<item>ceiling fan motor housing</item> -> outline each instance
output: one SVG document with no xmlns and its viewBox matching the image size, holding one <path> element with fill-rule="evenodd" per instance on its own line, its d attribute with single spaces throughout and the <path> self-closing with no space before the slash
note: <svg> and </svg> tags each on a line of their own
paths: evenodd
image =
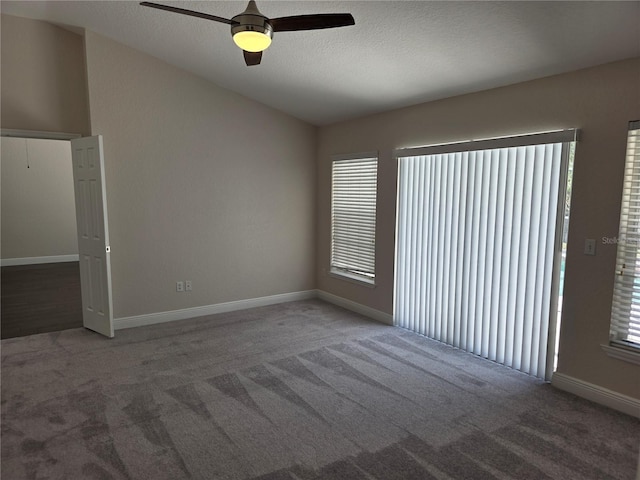
<svg viewBox="0 0 640 480">
<path fill-rule="evenodd" d="M 233 37 L 240 32 L 256 32 L 268 36 L 270 40 L 273 36 L 273 28 L 268 18 L 261 14 L 254 1 L 250 1 L 248 6 L 244 12 L 232 18 L 231 33 Z"/>
<path fill-rule="evenodd" d="M 232 35 L 242 31 L 255 31 L 267 35 L 272 38 L 273 36 L 273 28 L 266 17 L 259 15 L 247 14 L 243 13 L 232 18 L 233 21 L 239 23 L 231 25 L 231 31 Z"/>
</svg>

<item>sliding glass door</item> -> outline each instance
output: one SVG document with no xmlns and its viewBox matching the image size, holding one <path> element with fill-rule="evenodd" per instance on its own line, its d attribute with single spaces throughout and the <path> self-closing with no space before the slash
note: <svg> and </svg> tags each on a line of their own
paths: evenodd
<svg viewBox="0 0 640 480">
<path fill-rule="evenodd" d="M 559 290 L 559 281 L 569 145 L 575 138 L 574 130 L 568 131 L 398 151 L 398 190 L 394 318 L 395 324 L 540 378 L 549 378 L 552 372 Z"/>
</svg>

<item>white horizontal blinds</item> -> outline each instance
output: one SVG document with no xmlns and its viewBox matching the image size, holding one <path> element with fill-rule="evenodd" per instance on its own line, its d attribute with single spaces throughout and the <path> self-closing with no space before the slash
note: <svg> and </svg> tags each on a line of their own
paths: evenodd
<svg viewBox="0 0 640 480">
<path fill-rule="evenodd" d="M 377 157 L 339 160 L 334 160 L 332 170 L 332 225 L 331 268 L 334 273 L 345 273 L 370 282 L 375 278 L 375 239 L 376 217 Z"/>
<path fill-rule="evenodd" d="M 640 122 L 631 122 L 628 136 L 619 233 L 617 248 L 616 274 L 615 278 L 610 337 L 613 342 L 619 342 L 634 347 L 640 348 Z"/>
<path fill-rule="evenodd" d="M 396 263 L 395 318 L 396 324 L 462 349 L 539 377 L 545 376 L 552 287 L 560 176 L 564 142 L 456 152 L 399 156 Z"/>
</svg>

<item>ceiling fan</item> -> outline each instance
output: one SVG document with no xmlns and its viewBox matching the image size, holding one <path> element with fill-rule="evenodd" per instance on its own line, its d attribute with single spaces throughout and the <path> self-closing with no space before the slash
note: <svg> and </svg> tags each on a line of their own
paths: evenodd
<svg viewBox="0 0 640 480">
<path fill-rule="evenodd" d="M 140 5 L 167 11 L 201 18 L 230 25 L 234 42 L 243 50 L 246 66 L 258 65 L 261 61 L 262 53 L 271 43 L 274 32 L 296 31 L 332 28 L 355 25 L 353 15 L 340 13 L 301 15 L 275 18 L 271 19 L 263 15 L 258 9 L 255 1 L 251 0 L 245 11 L 229 19 L 191 10 L 149 2 L 141 2 Z"/>
</svg>

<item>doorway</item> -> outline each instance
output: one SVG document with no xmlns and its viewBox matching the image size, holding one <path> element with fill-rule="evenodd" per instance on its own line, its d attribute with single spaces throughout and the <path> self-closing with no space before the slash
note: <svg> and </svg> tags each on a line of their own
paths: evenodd
<svg viewBox="0 0 640 480">
<path fill-rule="evenodd" d="M 70 141 L 66 140 L 4 136 L 1 139 L 1 171 L 2 175 L 1 196 L 1 234 L 2 238 L 0 286 L 1 338 L 8 338 L 81 327 L 83 324 L 75 206 Z"/>
</svg>

